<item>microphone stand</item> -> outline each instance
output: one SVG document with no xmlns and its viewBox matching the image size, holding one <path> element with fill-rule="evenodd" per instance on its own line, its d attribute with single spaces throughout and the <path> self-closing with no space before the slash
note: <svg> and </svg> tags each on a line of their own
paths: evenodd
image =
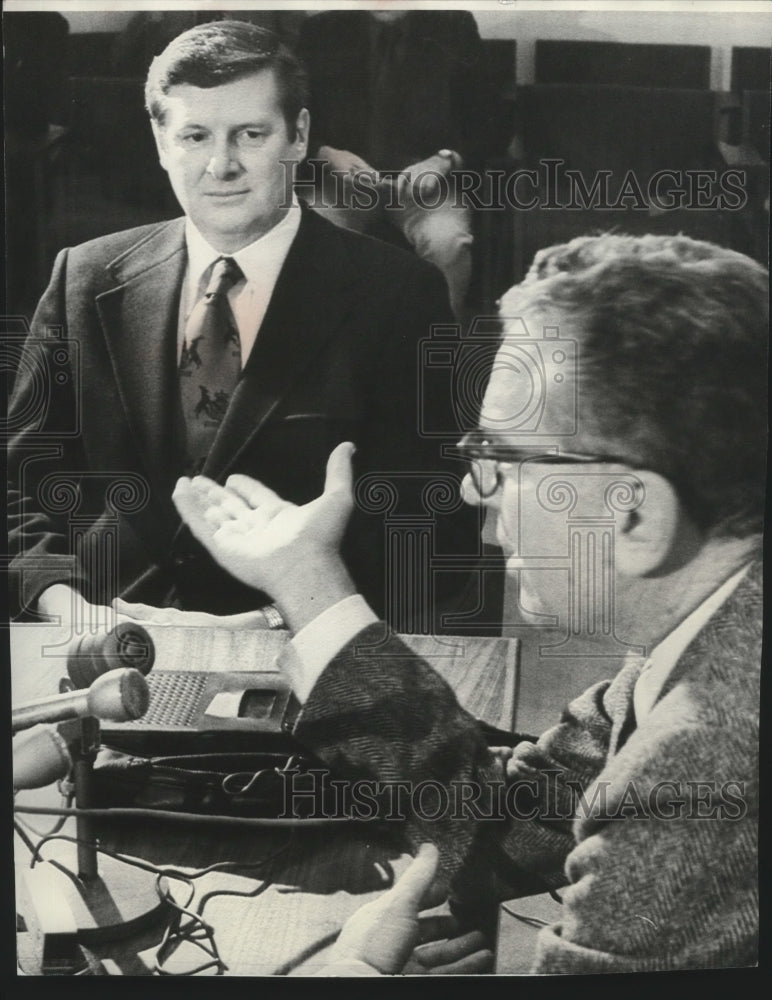
<svg viewBox="0 0 772 1000">
<path fill-rule="evenodd" d="M 93 818 L 80 815 L 76 817 L 76 845 L 54 839 L 46 849 L 47 859 L 24 870 L 20 882 L 20 909 L 34 943 L 35 963 L 40 970 L 29 974 L 56 975 L 74 974 L 84 969 L 87 963 L 79 946 L 99 944 L 127 937 L 157 918 L 167 906 L 160 893 L 166 890 L 168 882 L 152 873 L 105 855 L 99 861 Z M 74 738 L 68 742 L 73 762 L 72 770 L 76 807 L 86 809 L 93 805 L 93 764 L 100 745 L 100 722 L 92 716 L 72 721 Z"/>
</svg>

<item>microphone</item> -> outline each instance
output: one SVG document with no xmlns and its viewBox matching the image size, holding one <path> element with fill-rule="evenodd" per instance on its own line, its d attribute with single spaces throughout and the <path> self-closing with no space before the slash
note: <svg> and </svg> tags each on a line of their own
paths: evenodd
<svg viewBox="0 0 772 1000">
<path fill-rule="evenodd" d="M 66 739 L 58 727 L 37 724 L 12 740 L 13 766 L 13 786 L 15 790 L 39 788 L 46 786 L 68 774 L 73 764 L 71 753 Z"/>
<path fill-rule="evenodd" d="M 119 722 L 134 720 L 144 715 L 149 705 L 149 688 L 143 675 L 136 669 L 124 668 L 105 673 L 98 677 L 86 691 L 78 690 L 51 696 L 22 704 L 12 711 L 12 732 L 16 732 L 41 723 L 91 716 L 104 720 Z"/>
<path fill-rule="evenodd" d="M 85 634 L 70 647 L 67 659 L 67 671 L 73 686 L 78 689 L 88 688 L 97 677 L 109 671 L 122 667 L 135 668 L 145 675 L 151 670 L 155 657 L 153 641 L 142 625 L 130 622 L 120 622 L 106 634 Z"/>
</svg>

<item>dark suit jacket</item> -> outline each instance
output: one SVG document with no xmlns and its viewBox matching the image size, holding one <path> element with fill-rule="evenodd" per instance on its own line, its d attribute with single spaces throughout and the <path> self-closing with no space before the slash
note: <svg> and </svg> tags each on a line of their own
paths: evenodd
<svg viewBox="0 0 772 1000">
<path fill-rule="evenodd" d="M 646 718 L 636 727 L 632 696 L 642 665 L 637 659 L 624 667 L 614 680 L 594 685 L 565 709 L 559 723 L 535 743 L 521 742 L 505 768 L 489 751 L 479 725 L 459 705 L 447 684 L 393 635 L 384 643 L 384 626 L 376 624 L 359 633 L 329 664 L 314 686 L 295 727 L 295 737 L 329 765 L 337 779 L 404 784 L 409 790 L 439 784 L 447 790 L 447 799 L 420 798 L 425 812 L 407 810 L 404 831 L 414 847 L 424 840 L 436 842 L 460 912 L 476 923 L 495 921 L 496 901 L 559 886 L 565 911 L 560 923 L 541 932 L 535 971 L 541 973 L 626 972 L 750 965 L 758 961 L 758 754 L 763 570 L 759 561 L 683 653 Z"/>
<path fill-rule="evenodd" d="M 374 94 L 371 73 L 371 35 L 374 21 L 366 11 L 326 11 L 307 18 L 301 28 L 297 49 L 310 75 L 311 149 L 316 151 L 321 143 L 344 149 L 366 158 L 376 170 L 401 169 L 448 146 L 463 154 L 467 168 L 479 167 L 496 142 L 496 97 L 486 67 L 476 23 L 470 11 L 409 11 L 398 24 L 404 36 L 398 65 L 391 79 L 388 108 L 380 95 Z M 390 162 L 381 162 L 375 147 L 380 148 Z M 380 114 L 373 119 L 375 106 Z"/>
<path fill-rule="evenodd" d="M 30 608 L 46 585 L 69 581 L 97 602 L 119 595 L 149 603 L 226 613 L 258 607 L 263 596 L 232 581 L 181 527 L 170 497 L 181 468 L 176 351 L 179 298 L 186 262 L 183 219 L 103 237 L 59 254 L 50 284 L 39 305 L 19 370 L 9 420 L 16 433 L 10 445 L 10 533 L 20 604 Z M 336 443 L 349 439 L 357 444 L 357 475 L 407 473 L 397 483 L 401 506 L 378 504 L 383 494 L 368 496 L 354 515 L 346 543 L 346 557 L 359 586 L 377 608 L 384 609 L 385 516 L 397 513 L 425 514 L 420 493 L 430 475 L 444 468 L 457 485 L 464 472 L 460 463 L 440 461 L 440 441 L 419 434 L 420 344 L 433 323 L 452 323 L 444 280 L 434 268 L 385 244 L 341 230 L 305 211 L 256 341 L 203 472 L 218 481 L 237 471 L 257 477 L 294 502 L 305 502 L 321 492 L 327 456 Z M 438 517 L 446 551 L 477 551 L 479 518 L 460 509 Z M 457 436 L 448 392 L 425 400 L 434 429 L 447 427 L 448 442 Z"/>
</svg>

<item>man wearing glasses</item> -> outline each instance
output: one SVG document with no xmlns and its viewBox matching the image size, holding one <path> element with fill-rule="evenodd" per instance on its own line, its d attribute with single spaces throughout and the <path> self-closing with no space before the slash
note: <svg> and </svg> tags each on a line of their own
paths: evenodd
<svg viewBox="0 0 772 1000">
<path fill-rule="evenodd" d="M 632 648 L 618 676 L 586 690 L 539 740 L 496 753 L 429 664 L 409 654 L 394 636 L 373 650 L 384 629 L 357 594 L 336 550 L 351 509 L 350 445 L 340 445 L 330 457 L 325 493 L 311 504 L 295 508 L 253 480 L 234 476 L 225 489 L 200 478 L 177 484 L 177 509 L 218 561 L 238 578 L 269 591 L 296 633 L 282 662 L 304 707 L 295 734 L 342 777 L 442 784 L 449 804 L 430 818 L 417 810 L 405 819 L 411 843 L 433 842 L 456 912 L 480 926 L 498 899 L 559 888 L 564 917 L 540 932 L 535 973 L 623 972 L 753 965 L 757 960 L 758 699 L 761 650 L 761 553 L 766 445 L 767 271 L 739 253 L 682 237 L 605 236 L 580 239 L 539 252 L 526 279 L 501 300 L 504 334 L 482 405 L 480 428 L 458 446 L 470 463 L 465 499 L 490 506 L 509 571 L 519 577 L 523 607 L 567 623 L 573 606 L 590 593 L 605 593 L 605 635 Z M 561 340 L 575 340 L 577 364 L 568 372 L 563 352 L 545 350 L 539 423 L 523 429 L 523 371 L 510 360 L 523 330 L 559 330 Z M 383 933 L 364 918 L 370 937 L 349 928 L 337 957 L 387 972 L 399 971 L 413 932 L 407 930 L 386 949 L 371 945 Z M 570 551 L 579 521 L 596 546 L 595 558 L 577 568 Z M 485 794 L 504 787 L 504 803 L 494 816 Z"/>
</svg>

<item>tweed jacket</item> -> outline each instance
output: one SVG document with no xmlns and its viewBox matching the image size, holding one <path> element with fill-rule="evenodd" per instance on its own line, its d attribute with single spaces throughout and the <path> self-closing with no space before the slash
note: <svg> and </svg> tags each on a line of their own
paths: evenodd
<svg viewBox="0 0 772 1000">
<path fill-rule="evenodd" d="M 497 900 L 560 886 L 564 912 L 560 922 L 540 932 L 535 973 L 623 972 L 753 965 L 757 960 L 758 907 L 757 866 L 759 686 L 761 653 L 762 571 L 759 562 L 683 653 L 647 718 L 636 727 L 632 693 L 641 668 L 638 662 L 625 666 L 614 680 L 596 684 L 570 704 L 557 724 L 535 743 L 521 742 L 506 765 L 489 751 L 478 724 L 458 704 L 452 692 L 427 663 L 410 655 L 399 641 L 376 624 L 364 630 L 328 665 L 312 690 L 296 726 L 296 736 L 329 764 L 334 773 L 353 779 L 440 783 L 452 792 L 455 783 L 476 789 L 506 788 L 506 803 L 498 819 L 480 818 L 480 810 L 437 809 L 407 817 L 404 831 L 413 846 L 426 839 L 437 843 L 458 911 L 479 922 L 487 919 Z"/>
</svg>

